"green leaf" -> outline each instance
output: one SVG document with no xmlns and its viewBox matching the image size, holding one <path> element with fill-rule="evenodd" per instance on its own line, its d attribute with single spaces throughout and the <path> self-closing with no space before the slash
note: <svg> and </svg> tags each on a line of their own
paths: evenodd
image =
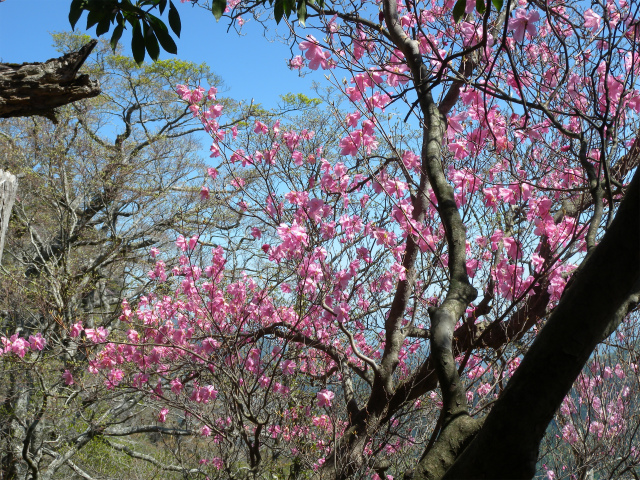
<svg viewBox="0 0 640 480">
<path fill-rule="evenodd" d="M 115 54 L 116 48 L 121 37 L 124 29 L 124 25 L 122 24 L 118 24 L 115 28 L 114 30 L 110 41 L 111 47 Z"/>
<path fill-rule="evenodd" d="M 160 52 L 160 48 L 152 27 L 144 22 L 144 40 L 147 52 L 153 61 L 157 61 L 159 57 Z"/>
<path fill-rule="evenodd" d="M 284 0 L 277 0 L 275 1 L 274 10 L 274 17 L 276 21 L 277 25 L 280 22 L 283 16 L 284 12 Z"/>
<path fill-rule="evenodd" d="M 134 21 L 132 24 L 132 39 L 131 46 L 134 59 L 138 65 L 141 65 L 144 60 L 145 54 L 145 41 L 142 33 L 142 29 L 139 21 Z"/>
<path fill-rule="evenodd" d="M 169 53 L 173 54 L 177 54 L 177 47 L 175 43 L 171 37 L 167 28 L 165 24 L 158 18 L 154 16 L 149 14 L 149 22 L 159 42 L 163 49 Z"/>
<path fill-rule="evenodd" d="M 169 7 L 169 11 L 168 18 L 169 24 L 172 30 L 176 35 L 178 37 L 180 37 L 181 29 L 181 22 L 179 14 L 175 6 L 170 1 Z"/>
<path fill-rule="evenodd" d="M 85 0 L 72 0 L 70 7 L 69 15 L 68 18 L 73 30 L 74 29 L 76 24 L 83 12 L 85 5 Z"/>
<path fill-rule="evenodd" d="M 497 12 L 499 12 L 502 10 L 503 4 L 503 0 L 492 0 L 492 3 Z"/>
<path fill-rule="evenodd" d="M 222 16 L 223 15 L 227 5 L 227 1 L 225 0 L 213 0 L 211 8 L 213 14 L 217 21 L 219 21 Z"/>
<path fill-rule="evenodd" d="M 460 21 L 461 20 L 465 13 L 466 4 L 466 0 L 458 0 L 453 9 L 453 16 L 456 23 Z"/>
<path fill-rule="evenodd" d="M 293 11 L 295 11 L 296 4 L 295 0 L 284 0 L 284 12 L 287 18 L 289 18 L 289 17 Z"/>
<path fill-rule="evenodd" d="M 302 0 L 298 2 L 297 14 L 299 23 L 304 27 L 307 14 L 306 5 L 306 0 Z"/>
<path fill-rule="evenodd" d="M 100 36 L 109 31 L 109 30 L 111 23 L 109 18 L 105 18 L 98 22 L 96 29 L 96 36 Z"/>
<path fill-rule="evenodd" d="M 484 1 L 485 0 L 476 0 L 476 9 L 480 15 L 484 15 L 486 8 Z"/>
<path fill-rule="evenodd" d="M 167 4 L 167 0 L 161 0 L 158 2 L 159 8 L 159 10 L 161 15 L 163 14 L 165 9 L 166 9 Z"/>
<path fill-rule="evenodd" d="M 106 18 L 108 21 L 108 17 L 109 11 L 102 8 L 93 8 L 89 10 L 87 18 L 87 22 L 86 29 L 88 30 L 95 25 Z"/>
</svg>

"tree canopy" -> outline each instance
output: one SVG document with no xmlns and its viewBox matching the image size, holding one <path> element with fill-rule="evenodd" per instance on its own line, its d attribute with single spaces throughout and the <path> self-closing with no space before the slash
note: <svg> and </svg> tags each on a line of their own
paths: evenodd
<svg viewBox="0 0 640 480">
<path fill-rule="evenodd" d="M 6 331 L 3 360 L 21 368 L 40 365 L 49 353 L 78 349 L 84 358 L 50 380 L 68 396 L 89 394 L 88 384 L 111 398 L 122 394 L 149 413 L 144 422 L 129 417 L 116 427 L 95 415 L 83 423 L 82 439 L 154 432 L 178 445 L 188 437 L 189 455 L 173 447 L 174 463 L 143 452 L 144 442 L 129 446 L 106 439 L 106 444 L 138 461 L 195 478 L 497 478 L 638 476 L 639 390 L 640 212 L 638 51 L 640 3 L 621 1 L 592 5 L 533 0 L 502 2 L 332 1 L 291 3 L 242 0 L 228 3 L 189 1 L 239 25 L 246 21 L 284 22 L 292 48 L 291 69 L 323 70 L 332 87 L 316 93 L 320 100 L 292 94 L 279 112 L 251 110 L 243 115 L 219 98 L 219 83 L 187 75 L 173 87 L 185 121 L 197 121 L 211 138 L 209 163 L 201 167 L 198 205 L 173 232 L 176 243 L 149 248 L 149 271 L 133 271 L 143 286 L 110 311 L 114 324 L 96 327 L 86 315 L 57 323 L 69 342 L 55 344 L 46 337 Z M 127 24 L 132 28 L 134 64 L 175 46 L 162 20 L 151 12 L 166 13 L 174 35 L 180 34 L 179 4 L 151 1 L 72 2 L 70 19 L 75 25 L 84 10 L 99 35 L 113 29 L 113 46 Z M 14 463 L 33 476 L 52 465 L 29 452 L 44 413 L 34 413 L 18 427 Z M 123 225 L 156 227 L 158 221 L 144 216 Z M 139 121 L 143 144 L 157 117 Z M 52 462 L 74 469 L 61 451 Z M 126 218 L 139 210 L 135 202 L 120 212 Z M 223 214 L 199 213 L 214 204 Z"/>
</svg>

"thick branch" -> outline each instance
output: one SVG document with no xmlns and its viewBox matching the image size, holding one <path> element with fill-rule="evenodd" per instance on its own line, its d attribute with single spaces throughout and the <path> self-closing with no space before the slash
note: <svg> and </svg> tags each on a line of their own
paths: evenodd
<svg viewBox="0 0 640 480">
<path fill-rule="evenodd" d="M 77 75 L 78 71 L 85 61 L 97 43 L 95 39 L 77 51 L 69 53 L 61 57 L 48 60 L 42 63 L 0 64 L 0 118 L 40 115 L 48 118 L 55 119 L 54 108 L 62 106 L 82 99 L 94 97 L 101 93 L 98 82 L 90 79 L 88 75 Z"/>
<path fill-rule="evenodd" d="M 534 342 L 500 398 L 489 414 L 482 429 L 444 478 L 530 478 L 534 475 L 540 442 L 550 421 L 595 348 L 607 333 L 611 333 L 628 313 L 640 300 L 640 172 L 637 171 L 625 197 L 611 226 L 566 290 L 558 305 Z"/>
<path fill-rule="evenodd" d="M 419 462 L 413 476 L 413 480 L 434 480 L 442 478 L 447 469 L 453 464 L 458 456 L 469 444 L 480 429 L 485 418 L 477 419 L 472 418 L 467 415 L 460 415 L 451 421 L 446 429 L 445 428 L 431 449 L 427 452 Z"/>
</svg>

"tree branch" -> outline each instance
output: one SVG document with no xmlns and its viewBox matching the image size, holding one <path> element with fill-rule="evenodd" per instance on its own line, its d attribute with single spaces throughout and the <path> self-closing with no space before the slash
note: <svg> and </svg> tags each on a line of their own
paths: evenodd
<svg viewBox="0 0 640 480">
<path fill-rule="evenodd" d="M 98 42 L 93 40 L 77 51 L 67 54 L 61 57 L 48 60 L 42 63 L 0 64 L 0 118 L 40 115 L 49 118 L 55 122 L 55 108 L 83 99 L 98 96 L 101 92 L 98 82 L 90 79 L 88 75 L 77 75 L 78 71 Z"/>
</svg>

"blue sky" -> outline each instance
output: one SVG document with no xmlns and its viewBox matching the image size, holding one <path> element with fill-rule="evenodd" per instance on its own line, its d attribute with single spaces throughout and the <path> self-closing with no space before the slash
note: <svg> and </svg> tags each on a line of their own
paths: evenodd
<svg viewBox="0 0 640 480">
<path fill-rule="evenodd" d="M 312 94 L 310 87 L 313 80 L 322 81 L 322 72 L 315 72 L 303 78 L 299 77 L 297 71 L 290 71 L 286 63 L 290 55 L 290 47 L 277 41 L 270 41 L 262 36 L 263 28 L 251 19 L 243 27 L 243 36 L 239 36 L 232 30 L 227 33 L 228 22 L 223 19 L 217 24 L 212 14 L 202 9 L 174 0 L 182 18 L 182 36 L 177 41 L 179 58 L 199 63 L 206 62 L 214 72 L 221 76 L 229 89 L 227 95 L 238 100 L 252 99 L 266 107 L 273 107 L 282 93 L 299 93 Z M 50 32 L 71 31 L 67 16 L 71 0 L 6 0 L 0 3 L 0 60 L 6 62 L 42 61 L 59 55 L 53 47 Z M 123 35 L 125 49 L 130 54 L 130 45 Z M 77 27 L 83 27 L 86 23 L 84 16 L 78 23 Z M 95 38 L 95 30 L 87 32 Z M 300 51 L 295 47 L 296 55 Z"/>
</svg>

